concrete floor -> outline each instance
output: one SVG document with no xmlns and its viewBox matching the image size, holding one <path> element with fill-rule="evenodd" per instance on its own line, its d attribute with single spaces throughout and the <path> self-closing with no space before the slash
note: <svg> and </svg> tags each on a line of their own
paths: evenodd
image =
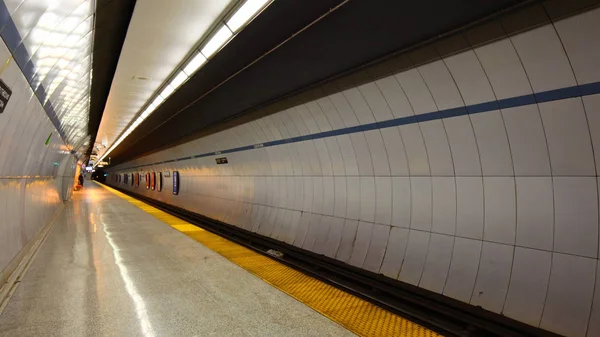
<svg viewBox="0 0 600 337">
<path fill-rule="evenodd" d="M 274 288 L 205 247 L 99 186 L 88 182 L 83 191 L 76 193 L 55 224 L 0 318 L 0 336 L 288 336 L 343 336 L 351 333 L 303 304 Z"/>
</svg>

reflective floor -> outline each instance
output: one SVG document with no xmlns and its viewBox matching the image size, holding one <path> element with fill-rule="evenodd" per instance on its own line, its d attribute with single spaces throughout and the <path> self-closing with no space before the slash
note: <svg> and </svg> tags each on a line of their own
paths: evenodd
<svg viewBox="0 0 600 337">
<path fill-rule="evenodd" d="M 23 280 L 0 317 L 0 336 L 208 336 L 340 336 L 352 334 L 337 324 L 228 261 L 224 258 L 101 187 L 89 182 L 83 191 L 75 193 L 73 201 L 68 204 L 36 256 Z"/>
</svg>

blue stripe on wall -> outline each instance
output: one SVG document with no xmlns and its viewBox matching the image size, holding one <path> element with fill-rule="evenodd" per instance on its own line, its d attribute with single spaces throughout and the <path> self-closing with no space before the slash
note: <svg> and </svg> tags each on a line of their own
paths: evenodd
<svg viewBox="0 0 600 337">
<path fill-rule="evenodd" d="M 596 94 L 600 94 L 600 82 L 593 83 L 569 87 L 527 95 L 481 103 L 468 106 L 449 109 L 421 114 L 413 116 L 403 117 L 385 121 L 372 123 L 308 135 L 273 141 L 214 152 L 198 154 L 191 157 L 179 158 L 177 161 L 187 160 L 223 154 L 245 151 L 258 148 L 274 146 L 290 143 L 300 142 L 312 139 L 317 139 L 361 132 L 434 120 L 487 112 L 557 100 Z M 129 167 L 121 170 L 127 170 L 140 168 L 165 163 L 174 162 L 175 159 L 163 162 L 159 162 Z"/>
<path fill-rule="evenodd" d="M 0 36 L 3 40 L 31 87 L 34 88 L 33 76 L 35 73 L 35 67 L 23 43 L 23 41 L 12 19 L 4 1 L 0 0 Z M 50 101 L 44 108 L 47 115 L 53 124 L 63 140 L 67 143 L 67 139 L 60 122 Z M 41 84 L 35 91 L 39 101 L 43 105 L 46 98 L 46 92 Z"/>
</svg>

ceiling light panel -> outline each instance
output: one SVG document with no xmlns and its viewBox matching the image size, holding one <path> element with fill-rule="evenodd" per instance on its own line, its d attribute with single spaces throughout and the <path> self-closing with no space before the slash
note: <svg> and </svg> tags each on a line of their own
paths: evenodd
<svg viewBox="0 0 600 337">
<path fill-rule="evenodd" d="M 207 58 L 208 58 L 218 51 L 225 43 L 229 41 L 233 34 L 229 28 L 225 25 L 222 25 L 217 31 L 210 39 L 201 50 L 201 53 Z"/>
<path fill-rule="evenodd" d="M 154 100 L 152 103 L 154 106 L 159 106 L 164 100 L 164 98 L 162 96 L 158 95 Z"/>
<path fill-rule="evenodd" d="M 206 61 L 206 57 L 204 57 L 201 53 L 197 53 L 187 64 L 184 68 L 183 71 L 189 76 L 193 75 Z"/>
<path fill-rule="evenodd" d="M 167 99 L 174 91 L 173 87 L 171 85 L 167 84 L 163 89 L 160 94 L 164 99 Z"/>
<path fill-rule="evenodd" d="M 177 88 L 186 81 L 188 77 L 184 71 L 181 71 L 171 80 L 170 85 L 171 87 L 176 88 Z"/>
<path fill-rule="evenodd" d="M 66 141 L 70 147 L 76 144 L 83 146 L 83 139 L 88 137 L 89 103 L 89 86 L 81 87 L 79 81 L 73 81 L 83 78 L 89 84 L 91 73 L 91 65 L 90 58 L 92 50 L 93 22 L 96 0 L 79 0 L 77 1 L 21 1 L 19 5 L 9 11 L 19 34 L 23 39 L 23 44 L 34 66 L 34 77 L 31 81 L 32 90 L 37 91 L 39 85 L 43 86 L 46 96 L 43 104 L 50 103 L 66 135 Z M 81 102 L 74 106 L 75 102 Z M 82 150 L 76 147 L 76 151 Z"/>
<path fill-rule="evenodd" d="M 255 16 L 270 0 L 247 0 L 231 17 L 227 22 L 227 26 L 232 30 L 230 31 L 237 32 L 241 28 Z"/>
</svg>

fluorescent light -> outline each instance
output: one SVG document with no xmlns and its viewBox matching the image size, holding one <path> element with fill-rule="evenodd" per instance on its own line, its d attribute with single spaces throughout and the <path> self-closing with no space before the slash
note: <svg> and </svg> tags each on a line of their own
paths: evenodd
<svg viewBox="0 0 600 337">
<path fill-rule="evenodd" d="M 183 71 L 180 71 L 177 76 L 174 77 L 170 83 L 170 85 L 174 88 L 178 88 L 184 82 L 185 82 L 188 77 Z"/>
<path fill-rule="evenodd" d="M 99 161 L 101 161 L 115 148 L 161 104 L 205 63 L 207 59 L 219 51 L 219 49 L 229 41 L 236 31 L 237 32 L 255 16 L 267 4 L 272 0 L 246 0 L 242 6 L 235 12 L 227 22 L 226 25 L 222 25 L 203 47 L 200 52 L 195 54 L 188 62 L 185 66 L 163 89 L 154 99 L 144 111 L 110 148 L 103 155 Z M 40 56 L 59 58 L 64 55 L 54 48 L 43 46 L 42 51 Z M 59 34 L 54 34 L 49 38 L 51 42 L 58 42 L 63 40 Z M 68 37 L 67 44 L 75 44 L 75 38 Z M 56 63 L 52 61 L 46 61 L 48 70 Z M 64 59 L 59 65 L 64 67 Z M 67 56 L 67 60 L 72 59 Z"/>
<path fill-rule="evenodd" d="M 195 57 L 189 61 L 189 62 L 185 67 L 183 70 L 188 76 L 190 76 L 201 66 L 206 62 L 206 59 L 201 53 L 197 53 Z"/>
<path fill-rule="evenodd" d="M 171 87 L 168 83 L 164 88 L 160 95 L 161 96 L 165 99 L 169 97 L 174 91 L 173 87 Z"/>
<path fill-rule="evenodd" d="M 224 24 L 211 39 L 206 44 L 202 49 L 201 52 L 205 57 L 209 57 L 220 49 L 229 39 L 233 35 L 229 28 Z"/>
<path fill-rule="evenodd" d="M 144 119 L 151 114 L 153 110 L 149 107 L 148 108 L 144 110 L 144 111 L 141 115 Z"/>
<path fill-rule="evenodd" d="M 155 100 L 151 103 L 154 105 L 158 107 L 164 100 L 164 98 L 159 95 L 154 99 Z"/>
<path fill-rule="evenodd" d="M 254 17 L 254 15 L 270 0 L 247 0 L 236 12 L 227 22 L 227 25 L 231 30 L 235 32 Z"/>
</svg>

